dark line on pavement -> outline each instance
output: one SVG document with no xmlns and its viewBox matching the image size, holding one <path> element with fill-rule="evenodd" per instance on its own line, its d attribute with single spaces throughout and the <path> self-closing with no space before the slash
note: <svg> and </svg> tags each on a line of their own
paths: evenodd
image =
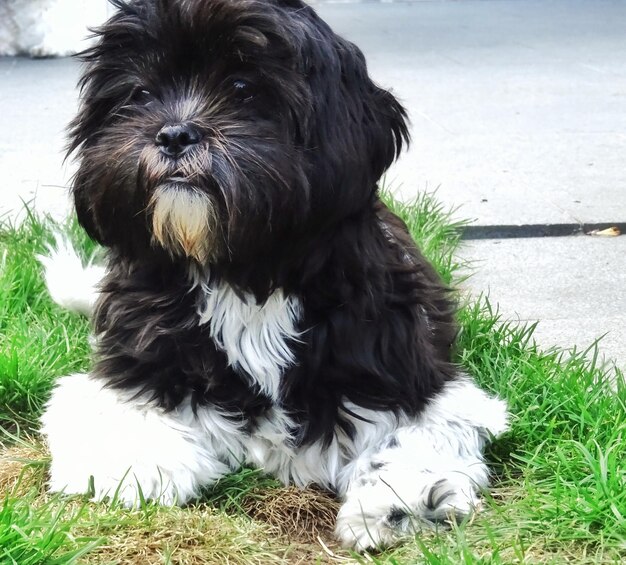
<svg viewBox="0 0 626 565">
<path fill-rule="evenodd" d="M 462 240 L 501 239 L 526 238 L 559 237 L 586 234 L 594 230 L 601 230 L 612 227 L 618 228 L 622 234 L 626 234 L 626 222 L 604 222 L 600 223 L 588 223 L 536 224 L 514 225 L 494 225 L 488 226 L 474 225 L 466 226 L 463 231 L 462 236 Z"/>
</svg>

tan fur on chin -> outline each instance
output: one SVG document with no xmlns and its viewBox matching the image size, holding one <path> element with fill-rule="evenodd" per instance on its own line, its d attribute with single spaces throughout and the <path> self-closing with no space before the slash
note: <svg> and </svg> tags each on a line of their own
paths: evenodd
<svg viewBox="0 0 626 565">
<path fill-rule="evenodd" d="M 192 187 L 172 184 L 174 185 L 161 186 L 156 189 L 150 201 L 150 207 L 152 211 L 153 238 L 163 247 L 175 255 L 182 254 L 203 263 L 214 253 L 217 240 L 216 233 L 218 222 L 214 203 L 208 195 Z"/>
</svg>

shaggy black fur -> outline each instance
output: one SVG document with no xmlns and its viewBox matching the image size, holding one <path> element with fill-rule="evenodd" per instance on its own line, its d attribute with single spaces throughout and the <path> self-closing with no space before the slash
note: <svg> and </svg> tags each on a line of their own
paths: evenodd
<svg viewBox="0 0 626 565">
<path fill-rule="evenodd" d="M 155 188 L 174 176 L 207 193 L 217 205 L 217 235 L 208 264 L 194 266 L 262 303 L 277 288 L 300 297 L 304 307 L 302 343 L 295 344 L 297 363 L 282 376 L 281 402 L 299 425 L 293 441 L 304 442 L 331 438 L 336 425 L 349 426 L 341 416 L 345 399 L 367 408 L 417 413 L 456 371 L 449 358 L 456 331 L 450 295 L 412 241 L 403 223 L 386 209 L 377 196 L 377 182 L 408 140 L 405 111 L 395 98 L 370 80 L 361 51 L 335 33 L 301 0 L 138 0 L 128 3 L 115 0 L 120 11 L 98 31 L 100 41 L 82 56 L 87 64 L 82 80 L 82 109 L 72 125 L 70 150 L 77 152 L 80 165 L 73 188 L 78 218 L 89 234 L 111 250 L 110 267 L 94 325 L 100 340 L 95 373 L 113 386 L 134 389 L 171 409 L 191 394 L 195 403 L 212 403 L 249 418 L 250 425 L 271 406 L 270 400 L 254 391 L 245 374 L 237 374 L 197 320 L 198 293 L 188 277 L 191 260 L 161 248 L 153 239 L 149 201 Z M 160 154 L 154 138 L 164 124 L 191 122 L 204 140 L 177 160 Z"/>
</svg>

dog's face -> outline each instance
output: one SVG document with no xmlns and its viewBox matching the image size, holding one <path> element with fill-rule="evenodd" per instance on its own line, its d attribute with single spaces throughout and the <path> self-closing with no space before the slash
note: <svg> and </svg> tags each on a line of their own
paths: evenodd
<svg viewBox="0 0 626 565">
<path fill-rule="evenodd" d="M 73 186 L 78 218 L 93 238 L 123 254 L 142 255 L 165 250 L 172 258 L 188 258 L 205 265 L 249 264 L 299 252 L 299 248 L 371 204 L 378 179 L 396 157 L 407 134 L 404 110 L 390 93 L 375 86 L 369 78 L 363 56 L 355 46 L 335 35 L 313 10 L 299 0 L 141 0 L 125 3 L 115 0 L 119 10 L 98 32 L 100 41 L 83 56 L 88 64 L 82 79 L 83 97 L 80 112 L 72 125 L 70 150 L 78 152 L 79 169 Z"/>
</svg>

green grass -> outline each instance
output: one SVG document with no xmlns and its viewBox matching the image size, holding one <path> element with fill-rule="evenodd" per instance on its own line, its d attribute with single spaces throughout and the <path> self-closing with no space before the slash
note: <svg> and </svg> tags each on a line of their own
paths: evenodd
<svg viewBox="0 0 626 565">
<path fill-rule="evenodd" d="M 28 214 L 25 222 L 18 227 L 5 223 L 0 230 L 0 423 L 3 427 L 32 426 L 49 392 L 54 377 L 86 369 L 89 364 L 89 350 L 87 340 L 88 323 L 85 319 L 60 310 L 47 298 L 36 255 L 45 251 L 47 245 L 51 242 L 50 223 Z"/>
<path fill-rule="evenodd" d="M 71 533 L 82 514 L 82 508 L 70 509 L 68 501 L 55 497 L 36 506 L 32 505 L 32 499 L 38 496 L 37 492 L 17 497 L 7 492 L 0 507 L 0 563 L 10 563 L 18 565 L 38 565 L 44 563 L 50 565 L 75 563 L 105 540 L 83 538 L 75 539 Z"/>
<path fill-rule="evenodd" d="M 474 521 L 437 532 L 421 532 L 412 540 L 386 552 L 361 557 L 330 547 L 341 558 L 353 562 L 391 564 L 420 563 L 456 565 L 462 563 L 620 563 L 626 561 L 626 387 L 619 373 L 612 379 L 598 363 L 595 349 L 585 352 L 542 351 L 533 343 L 533 326 L 519 326 L 502 321 L 485 297 L 464 305 L 459 315 L 462 326 L 458 350 L 459 362 L 486 388 L 508 400 L 512 416 L 511 431 L 493 445 L 488 455 L 494 474 L 494 487 Z M 164 509 L 148 504 L 136 511 L 46 495 L 42 487 L 46 453 L 21 437 L 35 429 L 37 418 L 55 377 L 89 368 L 88 322 L 53 305 L 45 293 L 35 255 L 43 251 L 50 240 L 49 223 L 30 215 L 20 226 L 0 226 L 0 418 L 6 450 L 0 468 L 0 563 L 264 563 L 332 561 L 317 546 L 281 536 L 273 527 L 249 519 L 243 510 L 251 497 L 278 490 L 274 481 L 248 469 L 226 478 L 207 492 L 203 503 L 185 509 Z M 455 255 L 461 226 L 429 195 L 411 204 L 391 203 L 446 281 L 454 283 L 461 276 Z M 17 484 L 13 479 L 19 472 L 9 458 L 34 461 Z M 94 250 L 73 224 L 71 229 L 87 254 Z M 31 445 L 24 456 L 19 445 Z"/>
</svg>

